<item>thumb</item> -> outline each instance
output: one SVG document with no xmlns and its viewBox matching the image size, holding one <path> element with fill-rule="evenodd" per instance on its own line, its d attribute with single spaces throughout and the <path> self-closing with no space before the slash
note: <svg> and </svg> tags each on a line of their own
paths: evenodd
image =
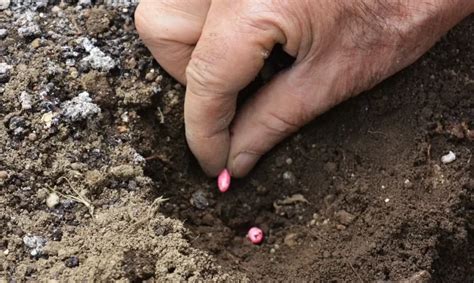
<svg viewBox="0 0 474 283">
<path fill-rule="evenodd" d="M 265 86 L 240 110 L 231 128 L 232 137 L 227 166 L 231 172 L 232 176 L 239 177 L 245 176 L 254 166 L 260 158 L 264 154 L 285 138 L 295 132 L 318 115 L 326 111 L 337 102 L 328 95 L 332 92 L 330 83 L 324 80 L 325 75 L 318 72 L 307 63 L 302 62 L 297 65 L 277 75 L 270 83 Z"/>
<path fill-rule="evenodd" d="M 228 3 L 224 1 L 212 1 L 201 36 L 192 54 L 186 72 L 187 86 L 184 109 L 186 137 L 191 150 L 206 173 L 213 176 L 217 175 L 226 165 L 230 143 L 228 127 L 234 116 L 238 92 L 254 79 L 263 64 L 268 52 L 281 37 L 279 30 L 270 24 L 266 26 L 254 26 L 255 20 L 245 18 L 245 7 L 234 7 L 238 5 L 244 5 L 239 1 Z M 252 17 L 258 17 L 259 13 L 248 13 Z"/>
</svg>

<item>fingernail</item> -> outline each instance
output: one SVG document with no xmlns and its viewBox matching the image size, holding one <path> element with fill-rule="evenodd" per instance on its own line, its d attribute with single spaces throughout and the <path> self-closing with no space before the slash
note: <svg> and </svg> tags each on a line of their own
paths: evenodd
<svg viewBox="0 0 474 283">
<path fill-rule="evenodd" d="M 243 176 L 247 174 L 255 165 L 261 156 L 259 155 L 247 152 L 240 152 L 236 157 L 232 165 L 232 175 L 239 176 Z"/>
</svg>

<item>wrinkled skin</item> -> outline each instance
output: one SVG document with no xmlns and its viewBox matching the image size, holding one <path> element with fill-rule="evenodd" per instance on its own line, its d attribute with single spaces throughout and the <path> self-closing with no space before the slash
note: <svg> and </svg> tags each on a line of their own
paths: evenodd
<svg viewBox="0 0 474 283">
<path fill-rule="evenodd" d="M 142 0 L 135 13 L 136 26 L 140 36 L 162 67 L 180 82 L 186 84 L 185 113 L 186 138 L 192 151 L 208 175 L 215 176 L 226 166 L 234 177 L 245 176 L 254 166 L 260 157 L 283 139 L 322 113 L 341 102 L 371 87 L 415 61 L 452 27 L 474 11 L 474 0 L 357 0 L 353 1 L 311 0 L 288 1 L 272 0 Z M 273 47 L 277 43 L 282 44 L 286 52 L 297 59 L 292 67 L 280 73 L 261 89 L 241 108 L 236 111 L 236 99 L 239 92 L 255 78 Z"/>
</svg>

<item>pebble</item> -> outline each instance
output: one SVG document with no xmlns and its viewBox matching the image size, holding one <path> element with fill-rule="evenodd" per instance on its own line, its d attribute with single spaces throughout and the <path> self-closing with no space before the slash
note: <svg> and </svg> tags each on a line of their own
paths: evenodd
<svg viewBox="0 0 474 283">
<path fill-rule="evenodd" d="M 37 139 L 37 135 L 34 133 L 30 133 L 28 136 L 28 140 L 33 141 L 35 141 Z"/>
<path fill-rule="evenodd" d="M 344 210 L 339 210 L 341 211 L 336 212 L 335 216 L 338 222 L 344 225 L 347 225 L 351 223 L 355 218 L 356 217 L 352 214 Z"/>
<path fill-rule="evenodd" d="M 257 194 L 260 195 L 266 195 L 268 193 L 268 189 L 264 186 L 263 185 L 259 185 L 256 189 Z"/>
<path fill-rule="evenodd" d="M 450 150 L 448 154 L 442 156 L 441 158 L 441 162 L 444 164 L 448 164 L 456 160 L 456 156 L 454 152 L 451 151 Z"/>
<path fill-rule="evenodd" d="M 428 271 L 424 270 L 417 272 L 410 277 L 406 279 L 401 281 L 402 282 L 410 282 L 425 283 L 430 282 L 432 278 L 430 273 Z"/>
<path fill-rule="evenodd" d="M 32 101 L 31 97 L 27 92 L 23 91 L 20 95 L 19 99 L 21 106 L 22 109 L 24 110 L 28 110 L 32 108 Z"/>
<path fill-rule="evenodd" d="M 88 92 L 81 92 L 76 97 L 61 104 L 62 113 L 65 117 L 71 121 L 78 121 L 87 119 L 94 115 L 95 115 L 101 112 L 101 110 L 99 106 L 93 103 L 90 97 Z"/>
<path fill-rule="evenodd" d="M 7 82 L 10 77 L 10 71 L 12 68 L 12 66 L 2 62 L 1 64 L 0 62 L 0 83 L 5 82 Z"/>
<path fill-rule="evenodd" d="M 285 180 L 291 185 L 295 185 L 296 183 L 296 178 L 294 174 L 290 171 L 285 171 L 287 172 L 284 172 L 282 176 L 284 180 Z"/>
<path fill-rule="evenodd" d="M 203 191 L 199 190 L 192 194 L 192 196 L 190 200 L 191 205 L 192 205 L 197 208 L 202 210 L 207 208 L 209 205 L 209 201 L 206 196 L 206 195 Z"/>
<path fill-rule="evenodd" d="M 152 69 L 145 75 L 145 79 L 150 82 L 154 81 L 157 78 L 158 74 L 154 69 Z"/>
<path fill-rule="evenodd" d="M 54 13 L 59 13 L 62 9 L 58 6 L 56 5 L 52 7 L 51 11 Z"/>
<path fill-rule="evenodd" d="M 7 29 L 2 28 L 1 30 L 0 28 L 0 39 L 2 39 L 7 38 L 5 37 L 9 34 L 8 33 Z"/>
<path fill-rule="evenodd" d="M 102 51 L 97 47 L 94 46 L 88 39 L 84 39 L 82 43 L 83 46 L 89 54 L 89 55 L 83 58 L 81 62 L 85 63 L 92 68 L 97 70 L 101 70 L 107 72 L 116 67 L 116 61 L 109 56 L 108 56 Z"/>
<path fill-rule="evenodd" d="M 76 78 L 79 76 L 78 70 L 74 67 L 72 67 L 69 69 L 69 73 L 71 77 L 71 78 L 75 79 Z"/>
<path fill-rule="evenodd" d="M 8 172 L 4 170 L 3 170 L 1 171 L 0 172 L 0 180 L 4 180 L 8 178 Z"/>
<path fill-rule="evenodd" d="M 4 10 L 8 8 L 10 6 L 10 2 L 12 1 L 8 0 L 0 0 L 0 10 Z"/>
<path fill-rule="evenodd" d="M 288 246 L 288 247 L 292 247 L 298 244 L 297 242 L 298 236 L 298 234 L 294 233 L 290 233 L 286 235 L 284 239 L 284 244 Z"/>
<path fill-rule="evenodd" d="M 404 182 L 404 187 L 408 189 L 412 188 L 413 187 L 413 183 L 408 179 L 407 178 Z"/>
<path fill-rule="evenodd" d="M 78 257 L 74 256 L 72 256 L 68 258 L 65 261 L 65 266 L 69 268 L 71 268 L 79 266 L 79 261 Z"/>
<path fill-rule="evenodd" d="M 40 47 L 41 43 L 41 39 L 39 38 L 34 39 L 31 43 L 31 47 L 35 49 L 38 49 L 36 48 Z"/>
<path fill-rule="evenodd" d="M 42 250 L 45 245 L 46 245 L 47 241 L 47 240 L 39 236 L 31 236 L 25 235 L 23 238 L 23 242 L 27 247 L 31 249 L 30 252 L 31 255 L 36 257 L 42 255 L 43 251 Z"/>
<path fill-rule="evenodd" d="M 341 224 L 337 224 L 336 227 L 336 229 L 341 230 L 341 231 L 346 229 L 346 226 L 345 226 Z"/>
<path fill-rule="evenodd" d="M 46 200 L 46 203 L 49 208 L 53 208 L 54 207 L 58 204 L 59 204 L 59 196 L 54 192 L 53 192 L 49 194 Z"/>
</svg>

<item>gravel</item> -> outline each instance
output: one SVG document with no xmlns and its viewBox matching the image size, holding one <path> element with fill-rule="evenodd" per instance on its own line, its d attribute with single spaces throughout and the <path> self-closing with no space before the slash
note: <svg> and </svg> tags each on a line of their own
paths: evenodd
<svg viewBox="0 0 474 283">
<path fill-rule="evenodd" d="M 82 63 L 83 63 L 89 66 L 93 69 L 99 70 L 107 72 L 114 68 L 116 66 L 116 62 L 111 57 L 107 55 L 97 47 L 94 46 L 89 39 L 85 38 L 82 41 L 82 45 L 89 55 L 82 59 Z"/>
<path fill-rule="evenodd" d="M 23 237 L 23 242 L 30 250 L 30 254 L 35 257 L 40 257 L 43 253 L 43 247 L 47 244 L 47 240 L 42 237 L 38 236 L 29 236 L 27 235 Z"/>
<path fill-rule="evenodd" d="M 12 68 L 12 66 L 5 63 L 0 63 L 0 83 L 2 83 L 7 82 L 10 77 L 10 71 Z"/>
<path fill-rule="evenodd" d="M 101 111 L 100 107 L 92 102 L 92 100 L 89 96 L 89 92 L 81 92 L 78 96 L 61 104 L 62 113 L 65 117 L 71 121 L 79 121 L 87 119 L 96 114 L 100 113 Z"/>
</svg>

